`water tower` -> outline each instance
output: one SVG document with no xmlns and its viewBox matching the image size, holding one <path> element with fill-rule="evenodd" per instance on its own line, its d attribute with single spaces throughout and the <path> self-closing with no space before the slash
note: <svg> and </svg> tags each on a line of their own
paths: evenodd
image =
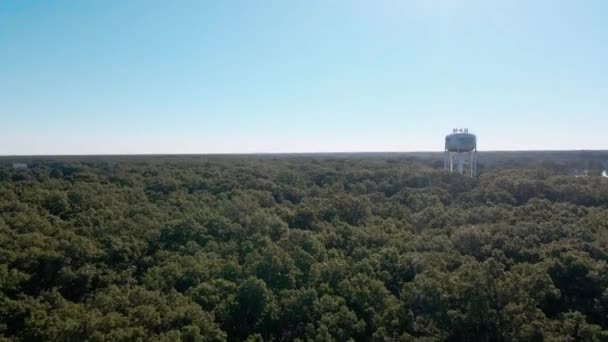
<svg viewBox="0 0 608 342">
<path fill-rule="evenodd" d="M 445 152 L 444 167 L 451 172 L 457 172 L 460 174 L 466 174 L 472 177 L 476 176 L 477 168 L 477 155 L 476 136 L 468 132 L 468 129 L 464 128 L 465 129 L 453 129 L 453 133 L 446 136 L 445 143 Z"/>
</svg>

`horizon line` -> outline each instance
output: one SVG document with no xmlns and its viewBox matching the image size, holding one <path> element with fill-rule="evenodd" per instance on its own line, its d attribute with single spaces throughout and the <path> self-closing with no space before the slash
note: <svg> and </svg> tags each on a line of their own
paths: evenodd
<svg viewBox="0 0 608 342">
<path fill-rule="evenodd" d="M 0 155 L 0 158 L 21 157 L 62 157 L 109 156 L 235 156 L 244 155 L 248 156 L 263 155 L 301 155 L 324 154 L 405 154 L 428 153 L 443 153 L 446 151 L 438 150 L 417 150 L 413 151 L 327 151 L 323 152 L 319 151 L 289 152 L 217 152 L 195 153 L 102 153 L 80 154 L 12 154 Z M 528 152 L 608 152 L 608 149 L 520 149 L 514 150 L 488 150 L 476 151 L 480 153 L 489 153 Z"/>
</svg>

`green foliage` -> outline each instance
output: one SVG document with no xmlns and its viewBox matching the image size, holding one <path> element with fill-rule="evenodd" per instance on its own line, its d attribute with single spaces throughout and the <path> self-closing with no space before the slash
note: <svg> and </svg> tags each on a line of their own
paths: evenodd
<svg viewBox="0 0 608 342">
<path fill-rule="evenodd" d="M 267 341 L 366 341 L 607 341 L 608 337 L 608 181 L 599 177 L 569 177 L 567 167 L 599 163 L 598 155 L 531 155 L 487 155 L 479 179 L 466 178 L 434 168 L 435 159 L 395 155 L 361 156 L 249 156 L 81 157 L 32 160 L 28 170 L 13 170 L 10 161 L 0 162 L 0 340 L 49 341 Z M 503 156 L 516 168 L 499 171 Z"/>
</svg>

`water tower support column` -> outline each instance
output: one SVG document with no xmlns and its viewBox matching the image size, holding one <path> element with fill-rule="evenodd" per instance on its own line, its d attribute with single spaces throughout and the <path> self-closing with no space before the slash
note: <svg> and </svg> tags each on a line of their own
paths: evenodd
<svg viewBox="0 0 608 342">
<path fill-rule="evenodd" d="M 463 174 L 464 172 L 464 166 L 465 156 L 461 153 L 460 152 L 457 156 L 458 166 L 458 172 L 459 174 Z"/>
</svg>

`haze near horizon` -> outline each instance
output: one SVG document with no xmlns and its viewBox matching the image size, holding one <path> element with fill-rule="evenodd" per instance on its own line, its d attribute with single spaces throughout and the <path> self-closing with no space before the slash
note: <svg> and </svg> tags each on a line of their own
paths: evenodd
<svg viewBox="0 0 608 342">
<path fill-rule="evenodd" d="M 343 1 L 179 1 L 57 1 L 50 2 L 0 1 L 0 155 L 67 154 L 323 152 L 412 151 L 438 151 L 443 149 L 443 137 L 455 127 L 467 127 L 478 136 L 479 150 L 543 150 L 606 149 L 608 120 L 608 24 L 605 19 L 608 7 L 605 1 L 483 1 L 479 0 Z"/>
</svg>

